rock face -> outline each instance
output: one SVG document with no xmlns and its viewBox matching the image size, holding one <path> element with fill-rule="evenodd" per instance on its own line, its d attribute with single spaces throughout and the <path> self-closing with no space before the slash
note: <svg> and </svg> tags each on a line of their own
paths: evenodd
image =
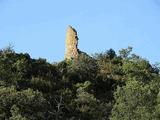
<svg viewBox="0 0 160 120">
<path fill-rule="evenodd" d="M 71 26 L 68 26 L 67 30 L 66 39 L 66 44 L 65 55 L 65 59 L 70 60 L 77 59 L 79 54 L 78 45 L 78 38 L 76 30 Z"/>
</svg>

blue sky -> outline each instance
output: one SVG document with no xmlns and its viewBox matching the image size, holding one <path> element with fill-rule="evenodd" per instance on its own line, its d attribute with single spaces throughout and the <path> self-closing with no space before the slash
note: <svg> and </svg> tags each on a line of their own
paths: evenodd
<svg viewBox="0 0 160 120">
<path fill-rule="evenodd" d="M 38 57 L 46 58 L 50 62 L 54 62 L 63 60 L 64 58 L 65 45 L 66 29 L 68 25 L 72 25 L 78 32 L 79 40 L 79 49 L 90 54 L 97 52 L 101 52 L 112 48 L 116 51 L 126 47 L 131 46 L 135 49 L 132 51 L 154 63 L 160 61 L 160 55 L 159 51 L 160 41 L 160 0 L 81 0 L 77 1 L 73 0 L 0 0 L 0 48 L 5 48 L 10 42 L 14 47 L 15 51 L 19 53 L 19 52 L 28 53 L 34 58 L 40 58 Z"/>
</svg>

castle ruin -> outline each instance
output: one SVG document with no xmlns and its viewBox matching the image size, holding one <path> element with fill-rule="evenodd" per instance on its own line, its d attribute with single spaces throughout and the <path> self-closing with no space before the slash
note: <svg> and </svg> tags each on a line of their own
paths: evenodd
<svg viewBox="0 0 160 120">
<path fill-rule="evenodd" d="M 76 30 L 71 26 L 68 26 L 67 30 L 66 39 L 66 44 L 65 55 L 65 59 L 68 60 L 73 60 L 74 58 L 74 60 L 78 58 L 79 53 L 78 46 L 78 38 Z"/>
</svg>

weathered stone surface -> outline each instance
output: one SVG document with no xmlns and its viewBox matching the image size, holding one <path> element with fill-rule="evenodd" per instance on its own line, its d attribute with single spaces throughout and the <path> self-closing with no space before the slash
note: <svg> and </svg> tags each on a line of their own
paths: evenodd
<svg viewBox="0 0 160 120">
<path fill-rule="evenodd" d="M 71 26 L 68 26 L 67 30 L 66 39 L 66 46 L 65 55 L 65 59 L 70 60 L 79 58 L 78 57 L 78 53 L 79 55 L 78 50 L 78 38 L 76 30 Z"/>
</svg>

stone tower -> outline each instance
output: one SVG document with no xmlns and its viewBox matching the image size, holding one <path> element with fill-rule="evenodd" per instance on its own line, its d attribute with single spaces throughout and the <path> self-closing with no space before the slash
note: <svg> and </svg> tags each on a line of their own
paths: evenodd
<svg viewBox="0 0 160 120">
<path fill-rule="evenodd" d="M 71 26 L 68 26 L 67 31 L 66 38 L 66 42 L 65 55 L 65 59 L 70 60 L 79 58 L 78 57 L 78 53 L 79 55 L 78 50 L 78 38 L 76 30 Z"/>
</svg>

